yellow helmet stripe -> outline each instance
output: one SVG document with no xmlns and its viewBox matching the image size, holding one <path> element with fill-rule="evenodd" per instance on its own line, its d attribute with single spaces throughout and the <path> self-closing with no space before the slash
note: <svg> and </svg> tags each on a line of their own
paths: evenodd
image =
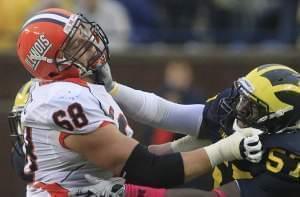
<svg viewBox="0 0 300 197">
<path fill-rule="evenodd" d="M 288 104 L 283 102 L 277 98 L 274 93 L 275 91 L 278 92 L 283 91 L 282 87 L 283 88 L 284 88 L 291 84 L 286 84 L 274 86 L 272 86 L 270 82 L 267 78 L 263 77 L 258 77 L 254 75 L 249 75 L 251 76 L 247 76 L 246 79 L 251 81 L 253 86 L 256 87 L 252 93 L 253 94 L 257 96 L 259 95 L 259 98 L 266 103 L 268 103 L 270 107 L 270 112 L 275 112 L 279 110 L 287 107 L 291 105 Z"/>
<path fill-rule="evenodd" d="M 273 86 L 272 88 L 273 92 L 289 91 L 296 92 L 296 93 L 300 93 L 300 87 L 295 85 L 289 84 L 283 84 L 281 85 Z"/>
<path fill-rule="evenodd" d="M 256 69 L 255 70 L 259 73 L 257 74 L 261 75 L 267 72 L 274 70 L 280 69 L 291 70 L 289 71 L 297 73 L 296 71 L 286 66 L 279 64 L 270 64 L 273 66 L 266 67 L 262 69 L 259 69 L 259 67 Z"/>
</svg>

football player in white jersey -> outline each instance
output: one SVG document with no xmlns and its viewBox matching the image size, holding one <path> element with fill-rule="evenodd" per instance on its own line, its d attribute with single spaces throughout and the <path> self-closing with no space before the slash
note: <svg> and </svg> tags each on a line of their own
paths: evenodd
<svg viewBox="0 0 300 197">
<path fill-rule="evenodd" d="M 98 24 L 91 22 L 82 15 L 73 13 L 60 9 L 48 9 L 40 12 L 28 19 L 23 26 L 18 39 L 17 46 L 18 56 L 24 67 L 36 78 L 31 87 L 28 100 L 21 115 L 22 129 L 24 133 L 24 143 L 26 151 L 26 163 L 23 171 L 27 176 L 31 176 L 33 181 L 27 185 L 27 196 L 68 196 L 69 192 L 90 184 L 83 175 L 88 174 L 105 179 L 114 176 L 123 176 L 128 183 L 157 187 L 172 187 L 205 173 L 221 162 L 244 158 L 241 156 L 250 152 L 245 149 L 244 142 L 257 136 L 250 132 L 243 134 L 237 132 L 223 140 L 204 148 L 200 148 L 189 152 L 168 154 L 160 156 L 153 154 L 145 147 L 132 138 L 133 133 L 122 111 L 103 85 L 91 83 L 91 77 L 97 68 L 104 66 L 109 59 L 108 42 L 106 35 Z M 139 186 L 126 184 L 126 196 L 137 196 L 140 190 Z M 166 190 L 149 188 L 143 191 L 152 196 L 164 196 Z"/>
</svg>

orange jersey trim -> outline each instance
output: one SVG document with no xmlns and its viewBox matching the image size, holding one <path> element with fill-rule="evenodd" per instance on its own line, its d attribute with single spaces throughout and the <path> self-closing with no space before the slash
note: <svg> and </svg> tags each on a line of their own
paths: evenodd
<svg viewBox="0 0 300 197">
<path fill-rule="evenodd" d="M 68 197 L 68 193 L 70 191 L 68 190 L 65 188 L 64 188 L 60 185 L 56 183 L 48 184 L 41 182 L 37 182 L 33 184 L 33 187 L 37 189 L 41 189 L 48 192 L 49 193 L 51 197 Z"/>
<path fill-rule="evenodd" d="M 69 149 L 66 145 L 64 141 L 65 139 L 66 138 L 71 135 L 73 134 L 62 132 L 60 132 L 59 137 L 59 142 L 61 146 L 67 149 Z"/>
<path fill-rule="evenodd" d="M 61 81 L 74 83 L 80 85 L 84 87 L 88 87 L 88 86 L 87 82 L 82 79 L 78 78 L 68 78 Z"/>
<path fill-rule="evenodd" d="M 100 128 L 104 127 L 110 124 L 114 124 L 112 122 L 108 121 L 104 121 L 99 125 L 99 129 Z"/>
<path fill-rule="evenodd" d="M 88 86 L 87 82 L 82 79 L 78 78 L 66 78 L 68 79 L 58 80 L 43 80 L 39 82 L 40 87 L 41 86 L 49 84 L 55 82 L 63 81 L 64 82 L 69 82 L 74 83 L 81 86 L 85 87 L 89 87 Z"/>
<path fill-rule="evenodd" d="M 67 149 L 71 149 L 69 148 L 68 148 L 64 141 L 68 136 L 72 135 L 74 134 L 64 132 L 60 132 L 59 137 L 59 139 L 58 139 L 61 146 Z M 106 126 L 110 124 L 114 124 L 111 122 L 107 121 L 103 121 L 99 126 L 99 128 Z"/>
</svg>

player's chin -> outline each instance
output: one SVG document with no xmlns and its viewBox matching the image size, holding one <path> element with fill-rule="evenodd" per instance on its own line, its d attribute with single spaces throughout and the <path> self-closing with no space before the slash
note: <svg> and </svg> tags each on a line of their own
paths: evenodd
<svg viewBox="0 0 300 197">
<path fill-rule="evenodd" d="M 241 128 L 246 128 L 250 126 L 248 124 L 243 122 L 243 121 L 237 119 L 237 125 Z"/>
</svg>

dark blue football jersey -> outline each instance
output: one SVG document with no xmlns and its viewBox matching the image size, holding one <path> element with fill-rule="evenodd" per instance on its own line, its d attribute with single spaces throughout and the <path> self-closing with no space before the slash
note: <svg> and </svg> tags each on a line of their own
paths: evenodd
<svg viewBox="0 0 300 197">
<path fill-rule="evenodd" d="M 262 161 L 258 163 L 252 163 L 246 160 L 230 162 L 225 162 L 214 168 L 212 175 L 213 183 L 212 187 L 217 187 L 226 183 L 236 180 L 238 181 L 241 191 L 241 197 L 256 196 L 262 197 L 265 196 L 289 196 L 296 195 L 300 196 L 300 130 L 291 130 L 291 131 L 279 134 L 266 134 L 261 136 L 261 140 L 264 148 L 264 153 Z M 233 133 L 232 127 L 235 115 L 234 112 L 228 114 L 224 108 L 220 107 L 221 100 L 233 94 L 234 94 L 231 89 L 226 89 L 213 98 L 207 101 L 204 111 L 202 124 L 199 133 L 205 133 L 214 142 L 215 142 Z"/>
</svg>

